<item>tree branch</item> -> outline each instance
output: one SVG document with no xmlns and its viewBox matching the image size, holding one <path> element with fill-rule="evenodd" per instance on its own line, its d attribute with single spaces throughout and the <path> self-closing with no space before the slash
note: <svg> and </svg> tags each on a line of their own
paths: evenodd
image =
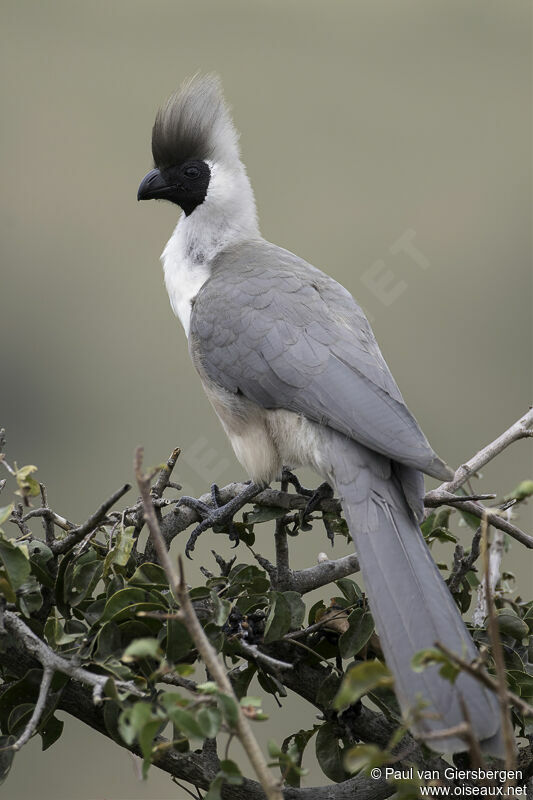
<svg viewBox="0 0 533 800">
<path fill-rule="evenodd" d="M 58 671 L 92 687 L 93 693 L 93 702 L 99 704 L 102 700 L 107 680 L 113 680 L 118 688 L 142 698 L 143 694 L 132 682 L 117 681 L 109 675 L 99 675 L 79 667 L 56 653 L 31 630 L 17 614 L 11 611 L 5 610 L 3 616 L 3 620 L 6 631 L 10 633 L 21 642 L 25 650 L 36 658 L 41 664 L 45 671 L 49 670 Z"/>
<path fill-rule="evenodd" d="M 31 717 L 17 741 L 11 745 L 11 749 L 18 751 L 26 744 L 35 732 L 37 728 L 48 697 L 50 687 L 54 672 L 53 668 L 47 667 L 44 669 L 39 691 L 38 698 Z"/>
<path fill-rule="evenodd" d="M 522 438 L 533 437 L 533 408 L 532 408 L 498 437 L 483 448 L 464 464 L 457 469 L 453 479 L 440 485 L 434 492 L 446 491 L 453 494 L 471 477 L 483 467 L 492 460 L 511 444 Z M 430 491 L 429 495 L 434 494 Z"/>
<path fill-rule="evenodd" d="M 197 617 L 189 596 L 184 577 L 183 564 L 180 557 L 178 575 L 170 558 L 168 550 L 161 533 L 154 509 L 150 492 L 150 479 L 142 473 L 142 448 L 137 448 L 135 460 L 135 472 L 144 506 L 145 519 L 157 553 L 166 575 L 173 593 L 180 605 L 181 611 L 180 615 L 207 669 L 221 692 L 233 699 L 237 712 L 236 731 L 239 739 L 250 761 L 269 800 L 282 800 L 283 796 L 280 786 L 269 769 L 249 724 L 235 695 L 225 669 L 208 639 Z"/>
<path fill-rule="evenodd" d="M 71 531 L 64 539 L 56 540 L 51 546 L 54 555 L 62 554 L 66 552 L 83 539 L 88 534 L 95 530 L 103 521 L 107 513 L 116 502 L 128 492 L 131 488 L 130 484 L 126 484 L 114 493 L 89 517 L 85 523 Z"/>
</svg>

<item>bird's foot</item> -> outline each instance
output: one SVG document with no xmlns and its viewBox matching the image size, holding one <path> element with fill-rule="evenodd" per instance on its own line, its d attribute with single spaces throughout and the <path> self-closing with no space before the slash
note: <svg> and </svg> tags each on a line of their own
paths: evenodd
<svg viewBox="0 0 533 800">
<path fill-rule="evenodd" d="M 195 528 L 190 536 L 185 549 L 186 556 L 190 558 L 198 537 L 206 530 L 210 528 L 221 527 L 228 529 L 230 541 L 235 542 L 235 546 L 240 542 L 237 530 L 233 524 L 233 517 L 245 504 L 261 491 L 263 487 L 250 483 L 242 492 L 223 505 L 221 498 L 219 487 L 214 483 L 211 488 L 211 506 L 194 498 L 186 496 L 181 497 L 176 507 L 186 506 L 195 510 L 202 520 Z"/>
<path fill-rule="evenodd" d="M 295 489 L 297 493 L 303 496 L 312 498 L 315 492 L 315 490 L 308 489 L 304 488 L 300 482 L 295 474 L 287 467 L 283 465 L 282 471 L 281 482 L 291 484 Z"/>
<path fill-rule="evenodd" d="M 282 483 L 288 483 L 294 486 L 297 493 L 302 496 L 310 498 L 304 508 L 300 513 L 300 529 L 305 531 L 311 529 L 309 522 L 311 515 L 320 505 L 322 500 L 331 499 L 335 495 L 329 483 L 325 482 L 320 485 L 314 490 L 304 488 L 294 473 L 292 473 L 288 467 L 283 467 L 282 474 Z M 327 535 L 333 545 L 334 540 L 334 532 L 325 516 L 323 520 Z"/>
<path fill-rule="evenodd" d="M 318 508 L 323 500 L 332 498 L 334 494 L 330 485 L 326 481 L 318 486 L 311 496 L 304 509 L 300 513 L 301 521 L 300 526 L 303 531 L 312 529 L 309 521 L 313 512 Z M 334 533 L 323 511 L 323 521 L 327 536 L 333 546 L 334 541 Z"/>
</svg>

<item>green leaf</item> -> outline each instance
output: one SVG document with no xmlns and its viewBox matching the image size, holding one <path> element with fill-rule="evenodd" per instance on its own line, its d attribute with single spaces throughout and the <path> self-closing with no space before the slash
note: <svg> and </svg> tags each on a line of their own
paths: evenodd
<svg viewBox="0 0 533 800">
<path fill-rule="evenodd" d="M 49 715 L 44 722 L 39 728 L 39 733 L 42 740 L 42 750 L 45 751 L 59 739 L 63 731 L 64 726 L 64 722 L 60 720 L 54 715 Z"/>
<path fill-rule="evenodd" d="M 220 729 L 222 718 L 220 710 L 217 708 L 212 708 L 206 707 L 200 709 L 196 716 L 197 722 L 201 730 L 203 737 L 208 738 L 214 738 Z"/>
<path fill-rule="evenodd" d="M 236 696 L 240 700 L 246 693 L 253 677 L 256 671 L 256 666 L 251 662 L 246 668 L 237 668 L 231 672 L 231 676 L 232 686 Z"/>
<path fill-rule="evenodd" d="M 55 580 L 54 573 L 50 570 L 49 565 L 53 566 L 54 562 L 53 554 L 50 548 L 43 542 L 39 540 L 34 540 L 27 543 L 32 572 L 39 582 L 48 588 L 53 588 Z"/>
<path fill-rule="evenodd" d="M 369 640 L 374 630 L 374 622 L 371 613 L 362 609 L 358 608 L 352 612 L 348 618 L 349 629 L 339 637 L 339 648 L 342 658 L 349 658 L 359 653 Z"/>
<path fill-rule="evenodd" d="M 361 598 L 361 591 L 355 582 L 348 578 L 341 578 L 334 583 L 339 588 L 350 605 L 356 604 Z"/>
<path fill-rule="evenodd" d="M 230 729 L 234 729 L 238 721 L 239 713 L 238 705 L 233 698 L 220 692 L 217 699 L 224 718 Z"/>
<path fill-rule="evenodd" d="M 99 630 L 96 640 L 96 648 L 94 651 L 94 656 L 95 661 L 104 661 L 111 656 L 117 656 L 122 649 L 122 640 L 120 628 L 113 622 L 107 622 Z"/>
<path fill-rule="evenodd" d="M 339 691 L 334 701 L 333 706 L 336 710 L 340 710 L 348 706 L 353 704 L 369 691 L 377 687 L 387 687 L 393 685 L 392 677 L 386 666 L 375 659 L 374 661 L 364 661 L 350 668 L 344 677 Z"/>
<path fill-rule="evenodd" d="M 18 737 L 23 731 L 27 723 L 31 717 L 35 706 L 33 703 L 23 703 L 14 707 L 9 715 L 7 726 L 7 732 Z"/>
<path fill-rule="evenodd" d="M 533 495 L 533 480 L 524 480 L 510 493 L 503 498 L 506 500 L 516 499 L 518 501 L 522 501 Z M 2 521 L 0 518 L 0 523 Z"/>
<path fill-rule="evenodd" d="M 429 648 L 418 652 L 414 655 L 411 661 L 412 668 L 416 672 L 421 672 L 431 665 L 440 665 L 439 674 L 443 677 L 453 683 L 461 669 L 451 661 L 446 655 L 436 648 Z"/>
<path fill-rule="evenodd" d="M 226 622 L 231 610 L 231 603 L 227 600 L 220 598 L 215 590 L 211 590 L 211 600 L 213 607 L 214 614 L 213 621 L 217 627 L 222 627 Z"/>
<path fill-rule="evenodd" d="M 291 608 L 283 593 L 279 592 L 271 592 L 270 594 L 273 600 L 265 625 L 264 642 L 267 644 L 279 640 L 290 630 L 291 622 Z"/>
<path fill-rule="evenodd" d="M 332 670 L 327 677 L 323 680 L 318 689 L 316 697 L 316 702 L 320 707 L 329 708 L 339 689 L 340 681 L 338 674 Z"/>
<path fill-rule="evenodd" d="M 133 641 L 127 646 L 121 658 L 122 661 L 126 663 L 138 660 L 144 658 L 153 658 L 158 660 L 162 657 L 162 652 L 158 640 L 154 638 L 141 638 Z"/>
<path fill-rule="evenodd" d="M 512 637 L 520 641 L 528 635 L 529 629 L 527 622 L 520 618 L 515 612 L 508 608 L 498 609 L 497 617 L 497 621 L 500 632 L 504 634 Z"/>
<path fill-rule="evenodd" d="M 240 785 L 243 781 L 243 777 L 239 767 L 235 762 L 229 759 L 225 759 L 220 762 L 221 771 L 227 782 L 233 785 Z"/>
<path fill-rule="evenodd" d="M 291 616 L 290 621 L 290 630 L 298 630 L 302 625 L 305 618 L 305 604 L 300 594 L 295 591 L 284 591 L 283 595 L 289 607 Z"/>
<path fill-rule="evenodd" d="M 282 744 L 281 750 L 289 756 L 289 761 L 283 768 L 280 762 L 280 769 L 285 776 L 285 780 L 287 784 L 296 788 L 300 787 L 301 778 L 305 771 L 301 769 L 304 750 L 310 740 L 321 727 L 315 725 L 312 729 L 308 730 L 301 729 L 296 733 L 292 734 L 285 739 Z"/>
<path fill-rule="evenodd" d="M 66 603 L 73 607 L 80 605 L 90 594 L 102 576 L 103 563 L 92 546 L 89 550 L 70 562 L 65 572 L 64 583 L 64 591 L 63 595 Z"/>
<path fill-rule="evenodd" d="M 164 570 L 158 565 L 148 562 L 138 567 L 128 582 L 132 586 L 142 586 L 146 588 L 168 588 L 168 582 Z"/>
<path fill-rule="evenodd" d="M 310 608 L 308 616 L 308 624 L 311 625 L 316 623 L 320 611 L 320 617 L 327 610 L 323 600 L 319 600 Z"/>
<path fill-rule="evenodd" d="M 177 728 L 179 728 L 187 737 L 201 739 L 205 738 L 202 728 L 199 722 L 192 713 L 182 708 L 177 706 L 167 708 L 167 713 L 169 718 Z"/>
<path fill-rule="evenodd" d="M 0 559 L 3 563 L 6 573 L 13 591 L 17 591 L 22 585 L 28 581 L 31 570 L 27 545 L 23 544 L 18 545 L 14 540 L 6 538 L 4 535 L 0 534 Z"/>
<path fill-rule="evenodd" d="M 514 692 L 527 701 L 531 702 L 533 698 L 533 676 L 524 671 L 518 670 L 509 670 L 507 676 Z"/>
<path fill-rule="evenodd" d="M 345 780 L 348 776 L 343 764 L 344 758 L 344 749 L 340 743 L 335 723 L 327 722 L 318 729 L 316 741 L 316 756 L 319 764 L 324 774 L 331 780 L 337 783 Z"/>
<path fill-rule="evenodd" d="M 232 785 L 239 785 L 243 783 L 243 778 L 238 766 L 232 761 L 227 759 L 220 762 L 220 769 L 210 785 L 207 793 L 204 797 L 204 800 L 222 800 L 221 790 L 225 783 Z"/>
<path fill-rule="evenodd" d="M 35 465 L 27 465 L 16 470 L 15 476 L 19 489 L 16 493 L 21 496 L 38 496 L 40 493 L 40 487 L 38 482 L 30 476 L 38 469 Z"/>
<path fill-rule="evenodd" d="M 368 770 L 374 767 L 379 767 L 389 760 L 389 754 L 376 745 L 372 744 L 358 744 L 351 748 L 347 751 L 344 759 L 344 766 L 349 773 L 354 773 L 363 769 Z"/>
<path fill-rule="evenodd" d="M 0 507 L 0 525 L 7 521 L 11 515 L 14 508 L 14 504 L 12 503 L 4 507 Z"/>
<path fill-rule="evenodd" d="M 124 567 L 128 564 L 135 541 L 135 526 L 125 527 L 121 526 L 116 535 L 113 548 L 107 554 L 104 562 L 103 571 L 103 578 L 107 578 L 112 567 Z"/>
<path fill-rule="evenodd" d="M 168 619 L 167 624 L 166 649 L 166 658 L 171 664 L 175 664 L 187 657 L 194 651 L 195 647 L 185 625 L 180 621 L 176 619 Z"/>
<path fill-rule="evenodd" d="M 80 633 L 76 633 L 66 634 L 60 621 L 54 616 L 50 616 L 45 623 L 44 631 L 44 635 L 47 641 L 53 649 L 56 649 L 62 645 L 70 643 L 80 638 Z"/>
<path fill-rule="evenodd" d="M 148 611 L 153 610 L 168 611 L 168 607 L 161 602 L 156 602 L 156 598 L 147 591 L 139 588 L 128 588 L 117 591 L 112 597 L 107 600 L 100 622 L 104 622 L 112 619 L 117 622 L 134 617 L 140 611 Z"/>
<path fill-rule="evenodd" d="M 146 777 L 151 761 L 153 741 L 164 721 L 157 715 L 153 713 L 151 704 L 140 701 L 123 711 L 118 720 L 118 728 L 121 738 L 130 746 L 136 739 L 143 755 L 143 777 Z"/>
<path fill-rule="evenodd" d="M 224 777 L 218 772 L 216 776 L 209 785 L 208 792 L 204 796 L 203 800 L 222 800 L 221 791 L 224 784 Z"/>
</svg>

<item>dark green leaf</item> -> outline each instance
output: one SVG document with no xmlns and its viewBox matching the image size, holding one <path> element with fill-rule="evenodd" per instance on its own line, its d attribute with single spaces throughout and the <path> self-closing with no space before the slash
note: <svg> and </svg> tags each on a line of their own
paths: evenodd
<svg viewBox="0 0 533 800">
<path fill-rule="evenodd" d="M 237 723 L 239 715 L 239 712 L 237 704 L 233 698 L 227 695 L 220 693 L 218 696 L 218 702 L 224 718 L 230 729 L 234 729 Z"/>
<path fill-rule="evenodd" d="M 264 639 L 265 643 L 270 643 L 280 639 L 290 630 L 291 622 L 291 608 L 288 602 L 282 593 L 278 592 L 271 592 L 271 596 L 273 600 L 266 622 L 265 627 Z"/>
<path fill-rule="evenodd" d="M 354 703 L 370 690 L 379 686 L 388 686 L 392 685 L 392 677 L 389 671 L 385 665 L 376 660 L 374 661 L 364 661 L 350 668 L 344 677 L 341 687 L 334 701 L 333 706 L 336 710 L 340 710 Z"/>
<path fill-rule="evenodd" d="M 239 700 L 246 695 L 252 678 L 256 672 L 256 668 L 255 664 L 251 663 L 243 669 L 232 670 L 231 677 L 232 686 L 236 696 Z"/>
<path fill-rule="evenodd" d="M 139 638 L 130 643 L 125 650 L 122 656 L 121 660 L 126 663 L 138 660 L 144 658 L 151 658 L 159 660 L 162 656 L 162 652 L 158 640 L 154 638 Z"/>
<path fill-rule="evenodd" d="M 213 708 L 205 707 L 200 709 L 196 716 L 197 722 L 201 730 L 203 737 L 208 738 L 214 738 L 220 729 L 221 722 L 222 720 L 221 713 L 218 708 Z"/>
<path fill-rule="evenodd" d="M 339 588 L 350 605 L 355 605 L 362 596 L 361 591 L 355 582 L 348 578 L 341 578 L 334 583 Z"/>
<path fill-rule="evenodd" d="M 41 735 L 42 743 L 42 751 L 46 750 L 56 742 L 61 736 L 65 723 L 53 715 L 49 715 L 41 726 L 39 726 L 39 734 Z"/>
<path fill-rule="evenodd" d="M 10 584 L 13 590 L 17 591 L 22 585 L 28 581 L 31 569 L 27 545 L 18 545 L 12 540 L 7 538 L 0 532 L 0 559 L 3 563 Z"/>
<path fill-rule="evenodd" d="M 352 612 L 348 618 L 349 629 L 339 638 L 339 647 L 342 658 L 349 658 L 359 653 L 369 640 L 374 630 L 374 622 L 371 613 L 362 609 L 358 608 Z"/>
<path fill-rule="evenodd" d="M 348 776 L 343 764 L 344 754 L 344 750 L 340 743 L 336 727 L 333 723 L 327 722 L 318 730 L 316 741 L 316 756 L 319 764 L 324 774 L 331 780 L 337 783 L 345 780 Z"/>
</svg>

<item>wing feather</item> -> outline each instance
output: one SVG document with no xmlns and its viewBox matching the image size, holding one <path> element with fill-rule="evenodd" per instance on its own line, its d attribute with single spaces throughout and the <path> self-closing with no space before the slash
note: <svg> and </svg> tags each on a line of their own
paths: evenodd
<svg viewBox="0 0 533 800">
<path fill-rule="evenodd" d="M 291 253 L 260 239 L 225 251 L 214 261 L 211 275 L 198 294 L 191 315 L 190 346 L 210 379 L 231 392 L 239 392 L 264 407 L 292 410 L 338 431 L 400 463 L 443 479 L 450 478 L 450 470 L 433 451 L 415 419 L 408 409 L 380 351 L 364 313 L 347 291 L 331 278 Z"/>
</svg>

